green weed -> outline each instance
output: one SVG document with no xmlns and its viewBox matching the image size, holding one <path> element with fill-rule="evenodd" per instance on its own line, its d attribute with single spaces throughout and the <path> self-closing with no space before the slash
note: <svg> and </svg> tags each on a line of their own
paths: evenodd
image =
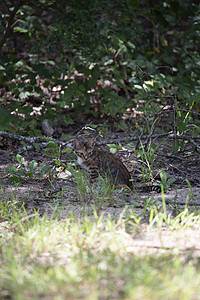
<svg viewBox="0 0 200 300">
<path fill-rule="evenodd" d="M 136 170 L 142 174 L 143 182 L 147 182 L 152 181 L 153 177 L 154 167 L 154 162 L 156 159 L 156 153 L 160 147 L 162 145 L 163 141 L 158 145 L 155 147 L 154 148 L 151 144 L 151 141 L 149 142 L 147 150 L 145 150 L 145 148 L 141 140 L 140 141 L 141 150 L 135 150 L 135 152 L 138 158 L 141 162 L 141 168 L 135 168 Z"/>
<path fill-rule="evenodd" d="M 163 170 L 161 170 L 160 175 L 161 180 L 161 184 L 165 192 L 166 191 L 169 189 L 170 185 L 174 183 L 176 180 L 175 178 L 171 178 L 167 179 L 167 173 Z"/>
<path fill-rule="evenodd" d="M 28 178 L 40 178 L 45 176 L 51 179 L 55 177 L 56 173 L 55 169 L 50 166 L 49 166 L 43 162 L 44 163 L 39 164 L 34 160 L 33 159 L 30 163 L 23 158 L 20 154 L 17 154 L 15 159 L 18 163 L 18 166 L 10 165 L 5 169 L 6 173 L 9 177 L 9 181 L 11 184 L 15 184 L 25 180 Z"/>
</svg>

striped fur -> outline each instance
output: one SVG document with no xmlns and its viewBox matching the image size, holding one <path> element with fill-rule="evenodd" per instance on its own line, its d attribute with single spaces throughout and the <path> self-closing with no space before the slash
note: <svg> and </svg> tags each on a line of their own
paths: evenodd
<svg viewBox="0 0 200 300">
<path fill-rule="evenodd" d="M 99 176 L 99 172 L 107 175 L 113 185 L 118 186 L 127 186 L 131 189 L 133 189 L 133 185 L 131 181 L 130 182 L 131 177 L 129 172 L 126 167 L 121 161 L 118 156 L 112 154 L 104 150 L 97 146 L 95 142 L 95 138 L 93 138 L 86 136 L 81 136 L 74 139 L 73 144 L 75 152 L 78 158 L 78 162 L 81 167 L 85 169 L 88 173 L 90 178 L 90 183 L 93 184 Z"/>
</svg>

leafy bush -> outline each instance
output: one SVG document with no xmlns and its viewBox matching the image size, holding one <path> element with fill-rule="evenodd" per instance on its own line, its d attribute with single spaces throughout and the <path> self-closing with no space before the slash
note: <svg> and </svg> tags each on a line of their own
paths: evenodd
<svg viewBox="0 0 200 300">
<path fill-rule="evenodd" d="M 1 6 L 2 17 L 0 21 L 0 31 L 2 35 L 0 42 L 0 82 L 6 89 L 6 102 L 4 97 L 0 98 L 1 104 L 0 117 L 5 119 L 4 114 L 15 116 L 13 122 L 30 120 L 35 111 L 35 106 L 42 105 L 38 119 L 43 117 L 54 118 L 59 110 L 67 107 L 73 108 L 77 111 L 92 112 L 95 116 L 101 113 L 113 116 L 121 116 L 129 108 L 134 108 L 139 104 L 142 111 L 145 107 L 137 101 L 141 99 L 152 105 L 145 106 L 146 113 L 152 113 L 152 106 L 158 110 L 168 102 L 177 100 L 180 109 L 199 109 L 199 79 L 200 71 L 199 67 L 200 55 L 198 50 L 200 11 L 198 3 L 189 1 L 178 1 L 171 0 L 166 2 L 121 0 L 113 1 L 69 1 L 41 0 L 36 3 L 32 1 L 19 2 L 6 0 Z M 178 129 L 182 131 L 186 129 L 188 124 L 192 122 L 186 112 L 179 115 Z M 17 130 L 6 121 L 3 128 L 9 130 Z M 54 100 L 54 111 L 49 100 Z M 27 126 L 26 121 L 22 126 Z"/>
</svg>

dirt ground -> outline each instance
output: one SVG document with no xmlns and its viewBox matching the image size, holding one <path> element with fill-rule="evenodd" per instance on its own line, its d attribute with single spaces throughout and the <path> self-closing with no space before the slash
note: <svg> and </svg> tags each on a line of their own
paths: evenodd
<svg viewBox="0 0 200 300">
<path fill-rule="evenodd" d="M 88 189 L 84 200 L 73 176 L 69 176 L 69 172 L 61 171 L 57 179 L 49 181 L 48 179 L 35 178 L 26 179 L 14 185 L 9 183 L 9 178 L 5 171 L 9 165 L 20 165 L 12 159 L 16 154 L 18 149 L 16 144 L 11 147 L 12 151 L 8 150 L 0 149 L 0 166 L 2 191 L 0 193 L 0 200 L 12 195 L 16 197 L 20 202 L 24 202 L 27 208 L 39 210 L 41 214 L 46 213 L 50 216 L 56 208 L 58 212 L 62 210 L 59 217 L 63 218 L 72 210 L 76 216 L 80 216 L 83 212 L 83 208 L 88 207 L 92 210 L 92 204 L 97 205 L 99 213 L 104 212 L 106 217 L 109 213 L 113 216 L 118 216 L 127 205 L 128 209 L 134 209 L 139 215 L 150 197 L 157 207 L 161 207 L 162 199 L 161 194 L 154 191 L 145 191 L 145 189 L 138 188 L 141 184 L 142 179 L 141 174 L 138 170 L 141 166 L 141 162 L 137 158 L 134 152 L 127 148 L 125 144 L 120 142 L 125 134 L 113 133 L 104 143 L 113 143 L 125 146 L 117 153 L 128 167 L 133 166 L 131 174 L 135 184 L 135 191 L 128 193 L 116 189 L 112 195 L 113 199 L 107 203 L 105 201 L 100 206 L 98 201 L 101 201 L 101 190 L 97 193 L 99 197 L 95 197 Z M 194 152 L 188 156 L 189 149 L 184 155 L 174 156 L 162 155 L 168 152 L 168 145 L 164 144 L 159 155 L 156 159 L 154 169 L 158 171 L 164 168 L 167 174 L 167 178 L 175 178 L 176 180 L 165 193 L 165 199 L 169 212 L 175 215 L 183 209 L 187 202 L 190 208 L 198 209 L 200 205 L 200 184 L 199 180 L 200 176 L 199 163 L 200 158 L 198 152 Z M 21 154 L 27 161 L 37 160 L 38 164 L 43 162 L 53 168 L 53 158 L 47 155 L 44 150 L 30 150 Z M 75 156 L 63 155 L 60 160 L 67 165 L 76 160 Z M 159 186 L 160 181 L 156 180 Z M 127 136 L 131 140 L 131 135 Z M 188 180 L 189 184 L 185 181 Z"/>
</svg>

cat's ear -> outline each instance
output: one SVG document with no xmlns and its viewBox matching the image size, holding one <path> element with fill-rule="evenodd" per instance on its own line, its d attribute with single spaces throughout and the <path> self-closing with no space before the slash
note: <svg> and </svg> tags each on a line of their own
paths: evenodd
<svg viewBox="0 0 200 300">
<path fill-rule="evenodd" d="M 88 146 L 92 148 L 95 144 L 95 138 L 94 137 L 92 138 L 88 141 Z"/>
<path fill-rule="evenodd" d="M 76 149 L 81 147 L 79 146 L 81 146 L 79 141 L 77 140 L 79 139 L 74 139 L 73 142 L 73 147 Z"/>
</svg>

